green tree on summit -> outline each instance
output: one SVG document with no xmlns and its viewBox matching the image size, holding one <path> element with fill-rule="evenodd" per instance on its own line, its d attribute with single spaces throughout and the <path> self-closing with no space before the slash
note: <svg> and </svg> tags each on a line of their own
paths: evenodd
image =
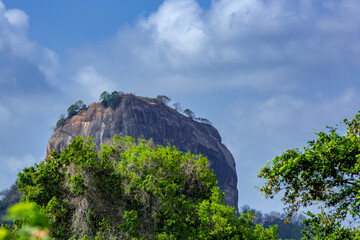
<svg viewBox="0 0 360 240">
<path fill-rule="evenodd" d="M 156 98 L 157 100 L 166 105 L 172 100 L 168 97 L 164 95 L 158 95 Z"/>
<path fill-rule="evenodd" d="M 86 108 L 86 104 L 84 104 L 82 100 L 79 100 L 77 101 L 68 108 L 67 113 L 68 111 L 68 116 L 70 117 L 76 115 L 79 111 L 80 109 L 85 108 Z"/>
<path fill-rule="evenodd" d="M 183 113 L 192 119 L 196 118 L 195 117 L 195 114 L 193 113 L 194 112 L 189 109 L 185 109 L 183 112 Z"/>
<path fill-rule="evenodd" d="M 122 93 L 123 92 L 113 91 L 111 94 L 106 91 L 104 91 L 100 96 L 100 100 L 102 105 L 105 107 L 112 107 L 110 108 L 114 109 L 119 105 L 121 98 L 120 100 L 120 96 Z"/>
</svg>

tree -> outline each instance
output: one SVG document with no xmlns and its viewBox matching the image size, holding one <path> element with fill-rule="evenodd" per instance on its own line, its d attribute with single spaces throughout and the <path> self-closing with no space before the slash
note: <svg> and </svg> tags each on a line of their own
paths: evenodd
<svg viewBox="0 0 360 240">
<path fill-rule="evenodd" d="M 264 193 L 266 197 L 273 198 L 275 194 L 283 192 L 282 200 L 288 213 L 288 218 L 301 207 L 307 207 L 316 204 L 323 209 L 322 214 L 313 214 L 309 212 L 307 214 L 311 219 L 305 222 L 312 230 L 311 237 L 317 239 L 329 239 L 326 234 L 333 232 L 340 234 L 344 229 L 340 227 L 342 222 L 347 218 L 358 222 L 360 214 L 360 132 L 360 112 L 354 119 L 350 121 L 346 119 L 343 121 L 348 131 L 343 135 L 338 134 L 335 128 L 328 127 L 328 132 L 320 132 L 316 133 L 317 139 L 309 141 L 307 146 L 301 150 L 297 149 L 287 150 L 281 155 L 268 162 L 265 167 L 260 170 L 258 174 L 259 177 L 265 179 L 265 183 L 260 187 L 260 191 Z M 351 229 L 355 236 L 358 232 L 358 229 Z M 324 233 L 324 228 L 327 229 Z"/>
<path fill-rule="evenodd" d="M 103 91 L 105 92 L 102 92 L 99 99 L 100 99 L 101 103 L 104 107 L 108 107 L 108 103 L 110 96 L 110 95 L 107 91 Z"/>
<path fill-rule="evenodd" d="M 195 119 L 195 114 L 189 109 L 185 109 L 183 112 L 184 114 L 193 119 L 194 117 Z"/>
<path fill-rule="evenodd" d="M 79 100 L 77 101 L 68 108 L 67 113 L 68 111 L 68 116 L 70 117 L 76 115 L 79 111 L 80 109 L 85 108 L 86 108 L 86 104 L 84 104 L 82 100 Z"/>
<path fill-rule="evenodd" d="M 102 105 L 105 107 L 110 107 L 113 109 L 115 109 L 119 104 L 121 99 L 120 96 L 122 93 L 123 92 L 113 91 L 111 94 L 106 91 L 104 91 L 100 96 L 100 100 Z"/>
<path fill-rule="evenodd" d="M 168 97 L 164 95 L 158 95 L 156 98 L 157 100 L 166 105 L 172 100 Z"/>
<path fill-rule="evenodd" d="M 153 141 L 137 140 L 128 137 L 120 139 L 115 136 L 113 142 L 108 145 L 103 145 L 101 150 L 97 152 L 91 139 L 77 137 L 71 144 L 60 153 L 53 152 L 50 157 L 32 167 L 26 168 L 19 175 L 19 189 L 24 192 L 22 200 L 36 202 L 48 216 L 50 223 L 50 236 L 59 239 L 79 238 L 86 239 L 245 239 L 276 239 L 276 226 L 265 230 L 262 226 L 253 224 L 251 212 L 237 218 L 234 208 L 225 205 L 222 199 L 223 195 L 217 186 L 216 178 L 205 157 L 188 153 L 184 154 L 173 147 L 154 146 Z"/>
<path fill-rule="evenodd" d="M 183 108 L 182 108 L 180 103 L 178 102 L 177 102 L 173 104 L 174 109 L 179 112 L 182 112 L 183 110 Z"/>
<path fill-rule="evenodd" d="M 212 124 L 208 119 L 200 117 L 196 117 L 198 118 L 195 118 L 195 120 L 200 122 L 203 123 L 207 124 L 212 125 Z"/>
<path fill-rule="evenodd" d="M 360 239 L 360 233 L 359 228 L 351 228 L 342 226 L 341 221 L 339 221 L 335 215 L 330 216 L 323 211 L 318 214 L 314 214 L 310 212 L 306 214 L 310 217 L 302 221 L 305 225 L 309 227 L 307 231 L 303 231 L 304 239 L 321 240 L 356 240 Z"/>
<path fill-rule="evenodd" d="M 65 120 L 65 116 L 62 114 L 61 114 L 56 124 L 56 128 L 60 128 L 63 124 Z"/>
</svg>

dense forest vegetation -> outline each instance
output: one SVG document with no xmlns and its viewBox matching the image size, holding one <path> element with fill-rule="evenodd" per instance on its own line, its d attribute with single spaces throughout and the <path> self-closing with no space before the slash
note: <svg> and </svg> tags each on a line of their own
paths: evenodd
<svg viewBox="0 0 360 240">
<path fill-rule="evenodd" d="M 36 203 L 38 210 L 47 218 L 49 226 L 44 225 L 41 215 L 36 215 L 40 224 L 36 229 L 56 239 L 265 239 L 277 239 L 276 226 L 265 229 L 260 225 L 253 223 L 251 211 L 238 217 L 233 207 L 226 206 L 222 199 L 223 195 L 218 187 L 215 175 L 209 167 L 207 158 L 189 153 L 184 154 L 173 147 L 156 146 L 150 141 L 140 140 L 136 141 L 129 137 L 119 139 L 116 135 L 111 145 L 104 145 L 100 151 L 96 151 L 90 139 L 77 137 L 72 143 L 59 154 L 55 152 L 42 162 L 19 173 L 18 186 L 23 193 L 22 199 L 24 203 Z M 15 222 L 13 231 L 2 229 L 3 234 L 14 235 L 31 233 L 24 231 L 30 227 L 36 227 L 31 219 L 27 218 Z M 16 218 L 21 207 L 28 209 L 26 213 L 38 214 L 34 205 L 15 206 L 9 218 Z"/>
<path fill-rule="evenodd" d="M 268 213 L 262 213 L 262 212 L 252 208 L 247 205 L 243 205 L 241 209 L 240 213 L 246 213 L 251 211 L 253 215 L 253 223 L 262 225 L 263 227 L 268 228 L 271 226 L 277 225 L 278 229 L 277 233 L 280 239 L 290 239 L 299 240 L 304 236 L 301 232 L 305 227 L 302 221 L 305 217 L 302 215 L 296 215 L 296 214 L 292 217 L 291 222 L 285 223 L 286 218 L 286 214 L 273 211 Z M 10 189 L 2 191 L 1 193 L 4 198 L 0 202 L 0 221 L 6 212 L 6 209 L 15 204 L 19 202 L 21 195 L 17 189 L 16 184 L 12 185 Z M 2 223 L 12 224 L 11 218 L 6 221 L 2 221 Z M 37 230 L 40 231 L 37 225 Z M 47 227 L 49 225 L 44 225 Z"/>
<path fill-rule="evenodd" d="M 277 233 L 280 239 L 289 239 L 300 240 L 304 236 L 301 232 L 305 227 L 302 222 L 305 218 L 305 216 L 300 214 L 299 216 L 295 214 L 292 218 L 290 222 L 285 222 L 287 214 L 273 211 L 268 213 L 262 213 L 262 212 L 252 208 L 247 205 L 243 205 L 241 209 L 240 213 L 246 213 L 250 211 L 253 215 L 252 223 L 263 225 L 264 228 L 268 228 L 271 226 L 277 225 L 278 228 Z M 1 208 L 0 219 L 4 216 L 7 208 L 19 202 L 20 196 L 18 191 L 16 185 L 14 185 L 10 188 L 13 189 L 9 195 L 2 201 L 0 203 Z M 3 221 L 3 223 L 11 224 L 8 219 L 8 222 Z M 11 195 L 16 195 L 17 197 L 15 198 Z M 13 201 L 9 201 L 9 199 L 13 199 Z M 5 191 L 9 193 L 9 190 Z"/>
</svg>

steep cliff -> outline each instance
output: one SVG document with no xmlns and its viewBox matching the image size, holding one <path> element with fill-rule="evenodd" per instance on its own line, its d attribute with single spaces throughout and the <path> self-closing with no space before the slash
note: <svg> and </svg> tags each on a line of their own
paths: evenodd
<svg viewBox="0 0 360 240">
<path fill-rule="evenodd" d="M 98 146 L 110 139 L 116 134 L 120 136 L 130 136 L 134 138 L 141 138 L 148 139 L 152 138 L 155 144 L 164 145 L 170 144 L 176 146 L 180 150 L 184 152 L 190 151 L 195 154 L 200 154 L 207 156 L 216 175 L 219 182 L 219 186 L 225 193 L 225 201 L 230 205 L 238 208 L 237 174 L 236 173 L 235 162 L 232 155 L 226 147 L 221 142 L 221 138 L 217 130 L 209 124 L 201 123 L 195 121 L 189 117 L 186 117 L 175 110 L 155 99 L 139 97 L 127 94 L 119 96 L 120 102 L 116 108 L 105 107 L 100 103 L 91 104 L 88 108 L 81 110 L 78 114 L 68 118 L 64 121 L 63 125 L 55 130 L 49 141 L 47 148 L 47 155 L 53 151 L 60 151 L 65 147 L 77 136 L 93 136 L 95 144 Z"/>
</svg>

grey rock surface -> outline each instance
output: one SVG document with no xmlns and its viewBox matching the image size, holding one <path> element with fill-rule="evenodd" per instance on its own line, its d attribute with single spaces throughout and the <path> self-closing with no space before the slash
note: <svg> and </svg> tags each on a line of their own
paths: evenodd
<svg viewBox="0 0 360 240">
<path fill-rule="evenodd" d="M 80 111 L 77 115 L 67 118 L 62 127 L 56 129 L 48 142 L 47 151 L 47 155 L 53 151 L 59 152 L 69 144 L 73 140 L 75 136 L 94 136 L 94 143 L 98 146 L 113 138 L 116 133 L 119 136 L 129 136 L 136 138 L 153 139 L 154 143 L 160 145 L 165 145 L 170 144 L 176 146 L 178 150 L 185 152 L 190 151 L 195 154 L 200 154 L 207 156 L 216 175 L 220 187 L 225 194 L 225 200 L 229 206 L 233 206 L 238 209 L 237 177 L 234 158 L 225 145 L 221 143 L 221 138 L 217 130 L 209 124 L 196 122 L 192 119 L 181 114 L 155 99 L 139 97 L 127 94 L 128 95 L 121 95 L 121 101 L 116 109 L 106 108 L 99 103 L 92 104 L 87 108 Z"/>
</svg>

